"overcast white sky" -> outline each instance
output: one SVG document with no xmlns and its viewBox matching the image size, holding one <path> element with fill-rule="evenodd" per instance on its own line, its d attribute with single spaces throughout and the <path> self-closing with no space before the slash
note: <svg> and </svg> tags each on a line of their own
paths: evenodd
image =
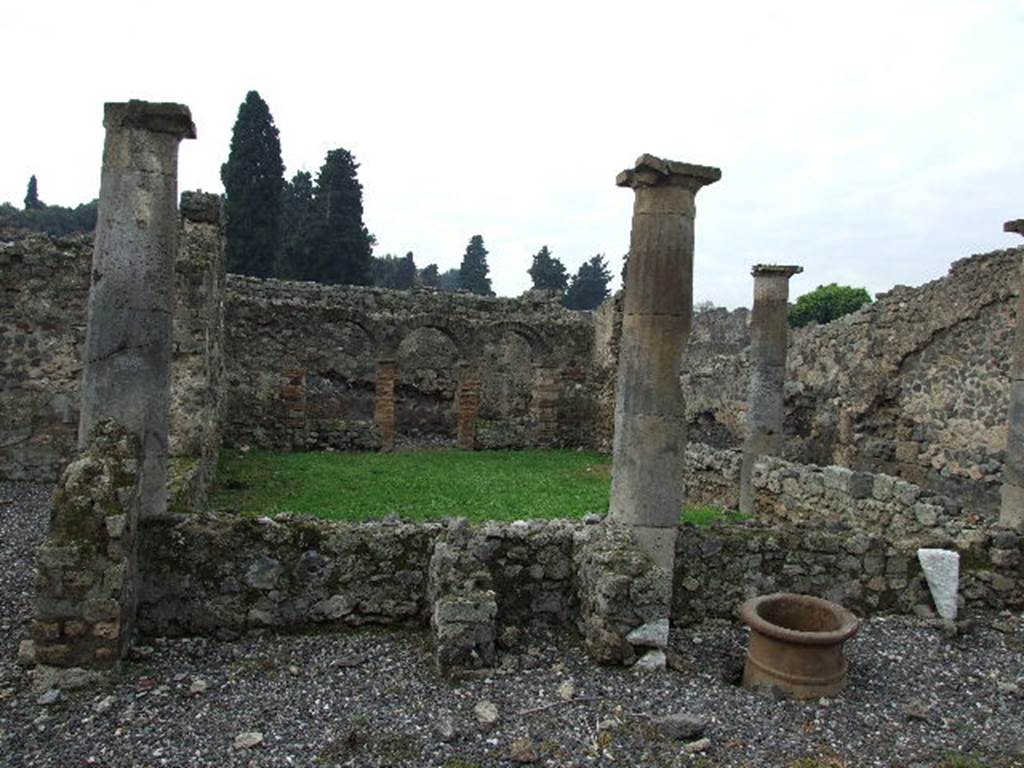
<svg viewBox="0 0 1024 768">
<path fill-rule="evenodd" d="M 878 291 L 939 277 L 957 257 L 1021 243 L 1000 230 L 1003 221 L 1024 215 L 1024 1 L 699 2 L 384 2 L 66 2 L 6 3 L 2 13 L 3 119 L 0 126 L 0 199 L 21 205 L 29 175 L 37 174 L 43 201 L 70 206 L 97 196 L 102 143 L 102 103 L 133 98 L 183 102 L 191 107 L 200 138 L 181 144 L 180 189 L 222 190 L 219 176 L 239 104 L 251 88 L 267 100 L 280 132 L 287 177 L 299 169 L 316 173 L 328 148 L 353 150 L 360 164 L 367 226 L 378 238 L 377 254 L 414 252 L 419 265 L 457 266 L 471 234 L 484 235 L 496 292 L 510 296 L 528 288 L 530 256 L 545 243 L 572 271 L 596 252 L 606 253 L 617 276 L 629 238 L 632 192 L 614 187 L 614 176 L 643 152 L 723 168 L 722 181 L 698 193 L 695 297 L 734 307 L 751 303 L 750 265 L 760 262 L 801 263 L 806 271 L 792 280 L 794 296 L 832 280 Z"/>
</svg>

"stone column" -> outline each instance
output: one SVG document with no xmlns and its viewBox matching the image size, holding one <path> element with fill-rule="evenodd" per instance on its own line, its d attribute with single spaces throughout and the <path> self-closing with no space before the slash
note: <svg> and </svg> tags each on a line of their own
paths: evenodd
<svg viewBox="0 0 1024 768">
<path fill-rule="evenodd" d="M 625 280 L 623 319 L 617 377 L 610 520 L 632 526 L 638 545 L 671 576 L 673 566 L 675 538 L 683 503 L 683 468 L 686 440 L 684 403 L 679 381 L 681 357 L 691 328 L 695 193 L 702 187 L 721 179 L 721 170 L 642 155 L 634 168 L 619 173 L 617 185 L 635 190 L 629 263 Z"/>
<path fill-rule="evenodd" d="M 84 448 L 95 423 L 111 418 L 138 437 L 141 448 L 140 509 L 142 515 L 159 515 L 166 509 L 166 489 L 174 271 L 178 226 L 177 203 L 177 161 L 179 140 L 196 136 L 189 109 L 179 104 L 134 101 L 106 104 L 104 120 L 106 131 L 88 313 L 78 447 Z"/>
<path fill-rule="evenodd" d="M 783 444 L 784 392 L 788 330 L 787 316 L 790 277 L 803 271 L 799 266 L 775 265 L 755 265 L 751 273 L 754 278 L 754 298 L 751 318 L 750 379 L 747 420 L 747 435 L 745 440 L 740 480 L 740 511 L 746 514 L 753 514 L 753 495 L 752 477 L 754 464 L 759 456 L 780 454 Z"/>
<path fill-rule="evenodd" d="M 391 359 L 383 359 L 378 361 L 375 386 L 375 401 L 374 420 L 380 431 L 381 437 L 381 451 L 393 451 L 396 426 L 395 386 L 398 372 L 397 360 Z"/>
<path fill-rule="evenodd" d="M 1013 344 L 1010 390 L 1010 398 L 1007 423 L 1008 430 L 999 522 L 1000 526 L 1019 530 L 1024 528 L 1024 279 L 1017 277 L 1021 288 L 1017 306 L 1017 316 Z M 1003 231 L 1024 235 L 1024 219 L 1005 222 Z"/>
<path fill-rule="evenodd" d="M 476 425 L 479 411 L 481 395 L 481 385 L 479 369 L 475 363 L 465 362 L 459 362 L 457 374 L 458 378 L 456 392 L 457 442 L 458 447 L 465 450 L 475 450 Z"/>
</svg>

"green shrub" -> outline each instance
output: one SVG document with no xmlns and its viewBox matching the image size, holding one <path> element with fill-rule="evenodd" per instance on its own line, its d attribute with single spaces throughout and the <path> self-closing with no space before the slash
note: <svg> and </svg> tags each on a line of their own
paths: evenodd
<svg viewBox="0 0 1024 768">
<path fill-rule="evenodd" d="M 872 300 L 866 289 L 843 286 L 832 283 L 818 288 L 799 297 L 789 313 L 789 322 L 792 327 L 802 327 L 812 322 L 824 324 L 855 311 Z"/>
</svg>

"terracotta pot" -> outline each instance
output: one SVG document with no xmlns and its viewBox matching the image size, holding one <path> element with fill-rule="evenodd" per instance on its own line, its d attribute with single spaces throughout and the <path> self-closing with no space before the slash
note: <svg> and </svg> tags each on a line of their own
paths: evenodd
<svg viewBox="0 0 1024 768">
<path fill-rule="evenodd" d="M 743 686 L 774 685 L 798 699 L 825 697 L 836 695 L 846 687 L 848 665 L 842 653 L 842 644 L 856 633 L 860 622 L 850 611 L 832 602 L 811 596 L 786 593 L 778 593 L 749 599 L 740 608 L 741 619 L 751 630 L 743 678 Z"/>
</svg>

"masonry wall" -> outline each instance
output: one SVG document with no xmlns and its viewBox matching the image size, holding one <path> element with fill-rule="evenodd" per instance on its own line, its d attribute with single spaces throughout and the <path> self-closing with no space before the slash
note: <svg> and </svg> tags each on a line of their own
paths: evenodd
<svg viewBox="0 0 1024 768">
<path fill-rule="evenodd" d="M 92 254 L 92 238 L 87 236 L 59 239 L 33 235 L 0 242 L 0 478 L 38 482 L 55 482 L 76 449 L 81 377 Z M 193 508 L 203 501 L 215 470 L 224 407 L 223 358 L 224 255 L 219 198 L 214 195 L 184 192 L 178 255 L 175 264 L 175 291 L 169 479 L 169 505 L 180 508 Z"/>
<path fill-rule="evenodd" d="M 977 255 L 952 264 L 948 276 L 915 288 L 900 286 L 879 296 L 876 303 L 825 326 L 805 328 L 792 333 L 787 363 L 785 457 L 801 463 L 834 464 L 890 474 L 955 498 L 973 511 L 986 512 L 997 508 L 1005 441 L 1010 339 L 1014 326 L 1019 267 L 1024 248 Z M 749 372 L 743 326 L 747 310 L 715 310 L 695 318 L 694 340 L 707 336 L 723 340 L 719 348 L 693 343 L 684 364 L 683 384 L 686 395 L 692 435 L 718 447 L 738 446 L 743 438 Z"/>
<path fill-rule="evenodd" d="M 420 290 L 408 292 L 255 279 L 229 275 L 227 314 L 228 415 L 225 436 L 227 443 L 280 450 L 373 449 L 381 447 L 383 422 L 392 419 L 396 442 L 423 445 L 454 445 L 458 429 L 460 376 L 474 376 L 475 444 L 481 448 L 517 448 L 538 445 L 591 445 L 594 440 L 595 387 L 598 380 L 592 371 L 593 329 L 590 316 L 566 310 L 549 297 L 508 299 Z M 379 400 L 393 389 L 394 401 L 382 416 Z"/>
<path fill-rule="evenodd" d="M 149 634 L 233 633 L 261 627 L 357 626 L 365 623 L 427 625 L 434 603 L 446 594 L 430 587 L 430 562 L 440 542 L 460 541 L 467 578 L 484 579 L 494 592 L 497 636 L 508 627 L 522 628 L 531 623 L 575 624 L 579 619 L 580 578 L 574 554 L 592 527 L 577 521 L 536 521 L 468 526 L 462 521 L 420 524 L 382 522 L 350 524 L 287 516 L 274 519 L 195 515 L 143 523 L 140 559 L 144 569 L 138 616 L 140 630 Z M 915 556 L 917 546 L 949 547 L 961 552 L 961 590 L 967 609 L 1023 607 L 1022 538 L 942 507 L 924 490 L 899 480 L 833 468 L 801 470 L 785 462 L 767 462 L 754 474 L 759 520 L 742 523 L 681 527 L 677 544 L 673 621 L 682 625 L 710 618 L 732 618 L 742 600 L 776 590 L 822 595 L 864 614 L 910 611 L 916 606 L 930 606 L 930 596 Z"/>
<path fill-rule="evenodd" d="M 84 342 L 92 247 L 91 237 L 53 238 L 36 235 L 16 239 L 0 234 L 0 477 L 16 480 L 55 482 L 76 443 L 82 354 Z"/>
</svg>

